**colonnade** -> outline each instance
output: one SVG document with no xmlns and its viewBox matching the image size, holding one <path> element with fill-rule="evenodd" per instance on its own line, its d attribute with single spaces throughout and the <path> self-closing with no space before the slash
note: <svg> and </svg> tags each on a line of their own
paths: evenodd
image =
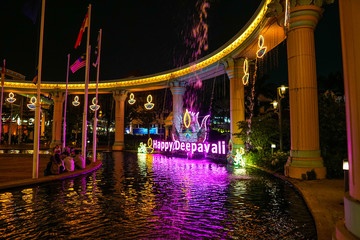
<svg viewBox="0 0 360 240">
<path fill-rule="evenodd" d="M 316 63 L 314 36 L 314 30 L 322 13 L 321 4 L 306 4 L 298 4 L 291 8 L 290 23 L 287 35 L 288 74 L 290 115 L 291 149 L 289 158 L 285 168 L 285 174 L 292 178 L 307 179 L 311 172 L 318 179 L 326 178 L 326 172 L 320 150 Z M 342 40 L 346 106 L 349 162 L 349 191 L 345 196 L 344 204 L 345 212 L 345 221 L 340 221 L 337 225 L 335 238 L 340 239 L 360 239 L 360 229 L 357 225 L 360 221 L 360 98 L 358 94 L 360 90 L 360 43 L 360 33 L 358 29 L 360 22 L 360 16 L 357 12 L 360 8 L 360 0 L 340 0 L 340 11 Z M 230 117 L 231 121 L 230 128 L 231 138 L 234 144 L 234 148 L 239 148 L 245 144 L 234 135 L 239 132 L 237 122 L 245 120 L 244 87 L 242 80 L 244 58 L 231 58 L 226 61 L 226 72 L 230 81 Z M 125 102 L 128 92 L 124 90 L 116 90 L 112 93 L 115 100 L 115 141 L 112 150 L 124 150 L 124 118 Z M 53 97 L 54 101 L 54 110 L 52 145 L 61 143 L 61 130 L 62 108 L 64 97 L 61 93 L 55 93 Z M 173 124 L 183 113 L 183 96 L 186 89 L 185 82 L 175 80 L 170 85 L 170 89 L 173 95 Z"/>
</svg>

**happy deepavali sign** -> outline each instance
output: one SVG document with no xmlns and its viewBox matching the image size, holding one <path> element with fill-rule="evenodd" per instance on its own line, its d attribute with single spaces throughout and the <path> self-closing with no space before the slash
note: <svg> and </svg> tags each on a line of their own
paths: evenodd
<svg viewBox="0 0 360 240">
<path fill-rule="evenodd" d="M 153 143 L 153 148 L 156 150 L 165 152 L 169 152 L 180 151 L 187 152 L 192 154 L 197 153 L 203 153 L 207 154 L 209 153 L 216 154 L 221 154 L 225 155 L 226 153 L 226 148 L 225 141 L 219 141 L 216 143 L 199 142 L 195 142 L 189 143 L 191 142 L 169 141 L 160 141 L 154 140 Z"/>
</svg>

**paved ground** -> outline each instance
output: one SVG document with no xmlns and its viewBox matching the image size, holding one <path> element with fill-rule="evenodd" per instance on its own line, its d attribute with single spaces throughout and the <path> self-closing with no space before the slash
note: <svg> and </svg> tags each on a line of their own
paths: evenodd
<svg viewBox="0 0 360 240">
<path fill-rule="evenodd" d="M 344 216 L 343 200 L 344 190 L 344 181 L 341 179 L 335 179 L 313 180 L 304 181 L 289 179 L 283 176 L 278 176 L 287 181 L 290 181 L 302 194 L 314 218 L 316 225 L 319 240 L 326 240 L 331 239 L 332 234 L 334 231 L 336 222 Z M 32 155 L 26 154 L 0 154 L 0 185 L 4 183 L 32 178 Z M 43 172 L 49 159 L 49 155 L 40 155 L 39 172 L 39 178 L 44 178 Z"/>
<path fill-rule="evenodd" d="M 26 154 L 0 154 L 0 183 L 11 181 L 21 180 L 23 179 L 32 178 L 32 168 L 33 162 L 32 155 Z M 51 155 L 39 155 L 39 177 L 44 177 L 44 171 Z"/>
<path fill-rule="evenodd" d="M 319 240 L 325 240 L 332 239 L 332 234 L 335 230 L 335 225 L 337 221 L 344 217 L 344 208 L 343 204 L 344 188 L 344 181 L 341 179 L 333 179 L 315 180 L 303 181 L 291 179 L 290 181 L 299 189 L 305 200 L 314 218 L 316 225 Z"/>
</svg>

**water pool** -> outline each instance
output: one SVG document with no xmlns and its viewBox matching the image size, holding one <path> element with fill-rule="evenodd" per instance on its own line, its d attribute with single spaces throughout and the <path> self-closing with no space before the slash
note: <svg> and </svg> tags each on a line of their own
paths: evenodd
<svg viewBox="0 0 360 240">
<path fill-rule="evenodd" d="M 103 153 L 103 165 L 101 169 L 85 176 L 29 187 L 8 190 L 0 192 L 0 238 L 7 239 L 178 239 L 316 239 L 316 231 L 313 219 L 300 195 L 287 183 L 255 168 L 235 168 L 209 160 L 191 160 L 179 158 L 171 158 L 160 155 L 141 155 L 117 152 L 119 153 Z"/>
</svg>

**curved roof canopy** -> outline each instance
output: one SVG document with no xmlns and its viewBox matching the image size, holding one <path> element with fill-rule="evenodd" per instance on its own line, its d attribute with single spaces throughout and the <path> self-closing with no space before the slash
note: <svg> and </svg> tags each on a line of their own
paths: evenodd
<svg viewBox="0 0 360 240">
<path fill-rule="evenodd" d="M 266 16 L 268 9 L 268 5 L 272 0 L 263 0 L 253 16 L 243 28 L 230 40 L 216 51 L 196 61 L 182 67 L 151 75 L 139 77 L 131 78 L 108 80 L 102 80 L 99 84 L 99 92 L 105 93 L 110 92 L 115 89 L 126 89 L 132 91 L 139 91 L 163 88 L 168 87 L 168 82 L 176 80 L 181 81 L 190 81 L 196 76 L 203 80 L 217 76 L 225 73 L 226 61 L 230 58 L 235 58 L 246 57 L 250 59 L 255 59 L 257 47 L 257 39 L 260 34 L 264 36 L 265 40 L 265 44 L 269 50 L 277 45 L 284 40 L 285 36 L 283 28 L 278 25 L 275 17 L 269 18 Z M 32 92 L 36 91 L 36 85 L 30 83 L 26 83 L 14 80 L 9 80 L 5 82 L 4 88 L 13 89 L 25 92 Z M 61 90 L 65 90 L 66 85 L 63 83 L 42 82 L 41 87 L 42 91 L 47 92 L 55 91 L 53 89 Z M 68 91 L 81 93 L 85 87 L 84 82 L 68 83 Z M 89 91 L 93 91 L 96 87 L 96 83 L 89 83 Z"/>
</svg>

